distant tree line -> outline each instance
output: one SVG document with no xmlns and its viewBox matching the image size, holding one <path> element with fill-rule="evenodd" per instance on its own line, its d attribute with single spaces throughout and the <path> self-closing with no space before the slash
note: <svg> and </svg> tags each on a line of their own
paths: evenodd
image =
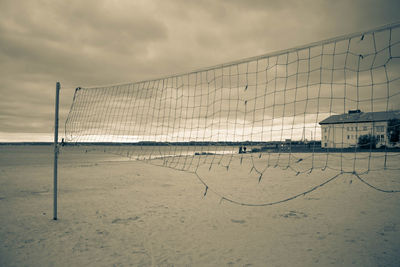
<svg viewBox="0 0 400 267">
<path fill-rule="evenodd" d="M 388 141 L 393 145 L 397 144 L 399 142 L 400 138 L 400 120 L 398 119 L 392 119 L 388 121 L 387 133 L 388 137 Z"/>
<path fill-rule="evenodd" d="M 400 120 L 398 119 L 392 119 L 388 121 L 387 132 L 388 143 L 389 143 L 393 146 L 400 142 Z M 375 135 L 367 134 L 368 135 L 363 135 L 359 136 L 358 141 L 358 146 L 365 149 L 368 148 L 376 148 L 377 143 L 378 141 Z"/>
</svg>

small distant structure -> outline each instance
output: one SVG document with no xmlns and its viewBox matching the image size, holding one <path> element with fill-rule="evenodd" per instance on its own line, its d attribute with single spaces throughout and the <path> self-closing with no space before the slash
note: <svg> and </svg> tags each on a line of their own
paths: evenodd
<svg viewBox="0 0 400 267">
<path fill-rule="evenodd" d="M 319 122 L 321 126 L 321 148 L 348 148 L 357 146 L 358 138 L 363 135 L 368 135 L 376 137 L 376 147 L 386 146 L 390 146 L 387 132 L 388 122 L 393 119 L 400 119 L 400 110 L 393 111 L 371 112 L 363 112 L 359 109 L 355 110 L 349 110 L 348 113 L 337 115 L 333 115 Z"/>
</svg>

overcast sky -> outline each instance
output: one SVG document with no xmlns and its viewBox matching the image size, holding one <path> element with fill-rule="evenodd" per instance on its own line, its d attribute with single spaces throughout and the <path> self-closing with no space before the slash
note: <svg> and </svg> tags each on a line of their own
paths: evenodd
<svg viewBox="0 0 400 267">
<path fill-rule="evenodd" d="M 400 21 L 400 2 L 387 0 L 363 1 L 340 0 L 332 1 L 250 1 L 221 0 L 201 1 L 139 1 L 133 0 L 107 1 L 93 0 L 77 1 L 33 1 L 0 0 L 0 141 L 52 141 L 54 122 L 54 108 L 55 82 L 60 81 L 62 86 L 60 104 L 60 124 L 63 124 L 71 104 L 75 87 L 138 81 L 183 72 L 292 47 L 349 33 L 362 31 L 386 24 Z"/>
</svg>

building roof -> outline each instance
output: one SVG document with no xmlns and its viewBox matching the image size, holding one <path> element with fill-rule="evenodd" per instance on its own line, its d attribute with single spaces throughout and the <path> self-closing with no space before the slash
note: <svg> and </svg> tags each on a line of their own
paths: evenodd
<svg viewBox="0 0 400 267">
<path fill-rule="evenodd" d="M 400 119 L 400 110 L 395 110 L 397 111 L 392 111 L 370 112 L 365 112 L 357 111 L 359 112 L 349 111 L 349 113 L 337 115 L 333 115 L 319 122 L 320 125 L 327 124 L 351 123 L 372 122 L 383 121 L 387 121 L 391 119 Z"/>
</svg>

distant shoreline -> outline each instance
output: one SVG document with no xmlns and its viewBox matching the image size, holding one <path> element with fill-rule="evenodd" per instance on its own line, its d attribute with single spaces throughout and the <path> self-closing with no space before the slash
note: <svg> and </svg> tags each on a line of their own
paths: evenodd
<svg viewBox="0 0 400 267">
<path fill-rule="evenodd" d="M 363 148 L 365 149 L 352 147 L 348 148 L 322 148 L 320 141 L 315 141 L 306 143 L 298 141 L 286 142 L 273 141 L 271 142 L 146 142 L 124 143 L 100 142 L 92 142 L 60 143 L 58 144 L 67 147 L 81 146 L 85 147 L 92 146 L 106 146 L 115 147 L 130 146 L 134 147 L 147 146 L 190 146 L 197 147 L 195 146 L 208 147 L 237 147 L 239 152 L 239 147 L 247 146 L 247 152 L 242 154 L 261 153 L 337 153 L 374 152 L 400 152 L 400 148 L 374 148 L 376 149 Z M 55 144 L 52 142 L 1 142 L 0 146 L 51 146 Z M 196 155 L 200 155 L 201 152 L 195 152 Z"/>
<path fill-rule="evenodd" d="M 267 142 L 259 141 L 243 141 L 239 142 L 231 141 L 200 141 L 178 142 L 165 142 L 143 141 L 138 142 L 69 142 L 63 143 L 66 146 L 86 145 L 113 146 L 122 146 L 126 145 L 137 146 L 197 146 L 261 146 L 274 147 L 278 145 L 297 145 L 295 146 L 301 145 L 306 146 L 304 145 L 320 146 L 322 141 L 310 141 L 306 143 L 301 141 L 294 141 L 290 142 L 284 141 L 271 141 Z M 0 145 L 53 145 L 55 142 L 0 142 Z M 62 144 L 60 141 L 59 144 Z"/>
<path fill-rule="evenodd" d="M 19 145 L 23 146 L 24 145 L 52 145 L 55 143 L 51 142 L 0 142 L 0 146 L 15 145 Z"/>
</svg>

